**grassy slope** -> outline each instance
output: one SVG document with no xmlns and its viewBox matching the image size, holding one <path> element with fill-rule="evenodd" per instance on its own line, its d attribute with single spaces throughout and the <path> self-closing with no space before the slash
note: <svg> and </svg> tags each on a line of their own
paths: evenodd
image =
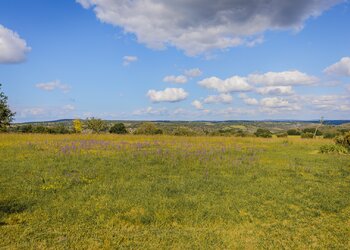
<svg viewBox="0 0 350 250">
<path fill-rule="evenodd" d="M 343 155 L 321 155 L 316 153 L 320 145 L 327 143 L 325 139 L 303 140 L 298 138 L 274 139 L 209 137 L 133 136 L 93 135 L 12 135 L 0 134 L 0 232 L 1 238 L 0 247 L 45 249 L 52 248 L 130 248 L 137 249 L 172 248 L 176 249 L 275 248 L 332 248 L 345 249 L 350 247 L 350 157 Z"/>
</svg>

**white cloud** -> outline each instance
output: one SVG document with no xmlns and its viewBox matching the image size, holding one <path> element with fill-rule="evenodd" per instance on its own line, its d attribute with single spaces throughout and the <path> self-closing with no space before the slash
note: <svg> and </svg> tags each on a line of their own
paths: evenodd
<svg viewBox="0 0 350 250">
<path fill-rule="evenodd" d="M 291 86 L 268 86 L 266 87 L 257 88 L 256 91 L 256 92 L 263 95 L 289 95 L 294 94 L 294 92 Z"/>
<path fill-rule="evenodd" d="M 64 106 L 63 105 L 63 110 L 66 111 L 71 111 L 75 110 L 75 107 L 73 105 L 69 104 L 68 104 Z"/>
<path fill-rule="evenodd" d="M 191 103 L 196 109 L 201 110 L 203 109 L 203 106 L 201 102 L 197 100 L 195 100 Z"/>
<path fill-rule="evenodd" d="M 223 103 L 227 104 L 232 102 L 233 98 L 230 94 L 221 94 L 219 95 L 211 95 L 204 99 L 204 103 L 210 104 L 211 103 Z"/>
<path fill-rule="evenodd" d="M 222 93 L 239 92 L 250 91 L 252 88 L 248 83 L 244 77 L 237 76 L 233 76 L 233 77 L 223 80 L 219 78 L 215 77 L 206 78 L 199 82 L 199 85 L 209 89 L 214 89 L 219 92 Z"/>
<path fill-rule="evenodd" d="M 47 91 L 52 91 L 57 89 L 61 90 L 66 93 L 67 92 L 70 90 L 70 86 L 65 84 L 62 84 L 59 80 L 55 80 L 55 81 L 43 83 L 39 83 L 35 85 L 38 88 Z"/>
<path fill-rule="evenodd" d="M 134 62 L 138 61 L 138 57 L 134 56 L 124 56 L 123 59 L 123 65 L 126 66 L 130 65 L 133 61 Z"/>
<path fill-rule="evenodd" d="M 257 100 L 254 98 L 246 98 L 242 100 L 244 101 L 244 103 L 248 105 L 258 105 L 259 104 L 258 100 Z"/>
<path fill-rule="evenodd" d="M 21 38 L 20 37 L 17 33 L 9 29 L 8 29 L 0 24 L 0 63 L 18 63 L 24 61 L 26 58 L 26 54 L 32 49 L 27 45 L 26 41 Z"/>
<path fill-rule="evenodd" d="M 247 96 L 248 95 L 244 93 L 240 93 L 239 96 L 239 98 L 243 99 L 243 100 L 245 104 L 253 106 L 253 105 L 257 105 L 259 104 L 258 100 L 254 99 L 256 98 L 251 98 Z"/>
<path fill-rule="evenodd" d="M 269 114 L 277 113 L 283 111 L 293 111 L 300 110 L 301 108 L 298 104 L 289 102 L 287 99 L 285 99 L 278 97 L 271 97 L 267 98 L 263 98 L 260 102 L 261 106 L 261 110 L 262 112 L 271 113 Z"/>
<path fill-rule="evenodd" d="M 185 83 L 188 81 L 187 77 L 183 75 L 175 76 L 172 75 L 164 77 L 163 81 L 165 82 L 172 83 L 184 84 Z"/>
<path fill-rule="evenodd" d="M 326 74 L 330 74 L 340 76 L 350 76 L 350 57 L 342 57 L 340 61 L 326 68 L 324 71 Z"/>
<path fill-rule="evenodd" d="M 192 68 L 194 69 L 185 70 L 185 75 L 189 77 L 198 77 L 202 75 L 202 71 L 198 68 Z"/>
<path fill-rule="evenodd" d="M 308 75 L 299 71 L 286 71 L 282 72 L 268 72 L 264 74 L 252 74 L 248 76 L 248 80 L 250 83 L 257 84 L 261 84 L 269 86 L 273 86 L 304 85 L 308 85 L 316 83 L 318 80 L 316 77 Z"/>
<path fill-rule="evenodd" d="M 182 50 L 188 55 L 198 55 L 214 49 L 224 49 L 244 44 L 251 46 L 254 40 L 260 38 L 262 33 L 268 30 L 284 30 L 288 29 L 299 30 L 303 27 L 304 21 L 311 17 L 316 17 L 329 8 L 344 0 L 320 0 L 306 1 L 272 0 L 267 1 L 255 0 L 248 1 L 234 0 L 194 0 L 180 1 L 158 0 L 121 0 L 117 1 L 107 0 L 76 0 L 84 7 L 93 9 L 98 19 L 102 21 L 123 28 L 124 32 L 135 34 L 137 40 L 151 48 L 161 49 L 169 46 L 173 46 Z"/>
<path fill-rule="evenodd" d="M 149 90 L 147 94 L 148 98 L 149 97 L 152 102 L 178 102 L 183 100 L 187 98 L 188 94 L 184 89 L 180 88 L 167 88 L 163 91 Z"/>
</svg>

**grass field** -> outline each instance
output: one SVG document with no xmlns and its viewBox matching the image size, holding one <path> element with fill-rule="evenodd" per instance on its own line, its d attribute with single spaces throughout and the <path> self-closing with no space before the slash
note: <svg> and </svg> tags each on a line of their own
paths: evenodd
<svg viewBox="0 0 350 250">
<path fill-rule="evenodd" d="M 270 139 L 223 137 L 202 137 L 83 135 L 36 135 L 0 134 L 0 248 L 11 249 L 108 249 L 112 248 L 131 249 L 284 249 L 350 249 L 350 157 L 346 155 L 324 155 L 318 153 L 319 146 L 331 142 L 325 139 L 305 140 L 298 138 L 276 138 Z"/>
</svg>

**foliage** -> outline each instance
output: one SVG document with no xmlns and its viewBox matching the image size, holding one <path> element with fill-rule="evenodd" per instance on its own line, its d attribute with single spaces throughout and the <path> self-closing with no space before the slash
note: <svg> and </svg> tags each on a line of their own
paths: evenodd
<svg viewBox="0 0 350 250">
<path fill-rule="evenodd" d="M 280 133 L 275 135 L 279 138 L 283 138 L 288 137 L 288 134 L 286 133 Z"/>
<path fill-rule="evenodd" d="M 81 133 L 82 131 L 82 123 L 80 119 L 75 119 L 73 122 L 73 128 L 75 133 Z"/>
<path fill-rule="evenodd" d="M 125 125 L 122 123 L 117 123 L 115 124 L 111 127 L 109 131 L 110 133 L 121 134 L 126 134 L 129 132 L 126 129 Z"/>
<path fill-rule="evenodd" d="M 303 132 L 304 134 L 309 133 L 314 134 L 316 130 L 316 128 L 307 128 L 303 129 Z M 316 135 L 317 136 L 321 136 L 322 134 L 323 133 L 319 130 L 317 130 Z"/>
<path fill-rule="evenodd" d="M 254 133 L 257 137 L 270 138 L 272 137 L 272 133 L 267 129 L 266 129 L 258 128 L 260 129 L 256 129 L 258 130 Z"/>
<path fill-rule="evenodd" d="M 87 119 L 87 128 L 92 130 L 95 133 L 100 133 L 107 130 L 107 126 L 106 122 L 100 119 L 99 119 L 92 117 Z"/>
<path fill-rule="evenodd" d="M 301 135 L 301 132 L 299 130 L 293 129 L 291 129 L 287 131 L 287 134 L 292 136 Z"/>
<path fill-rule="evenodd" d="M 350 132 L 347 132 L 346 134 L 339 136 L 335 138 L 335 141 L 337 145 L 340 145 L 348 149 L 349 151 L 350 149 Z"/>
<path fill-rule="evenodd" d="M 154 123 L 146 122 L 144 123 L 143 123 L 138 127 L 134 133 L 137 134 L 152 135 L 163 134 L 163 131 L 157 127 Z"/>
<path fill-rule="evenodd" d="M 301 135 L 301 138 L 306 139 L 310 139 L 314 138 L 314 134 L 309 132 L 304 133 L 304 131 Z"/>
<path fill-rule="evenodd" d="M 350 151 L 344 147 L 344 146 L 336 144 L 326 144 L 328 145 L 323 145 L 321 146 L 319 151 L 324 154 L 331 153 L 346 154 Z"/>
<path fill-rule="evenodd" d="M 15 113 L 11 111 L 7 102 L 8 100 L 8 98 L 1 90 L 2 85 L 0 83 L 0 132 L 2 131 L 6 131 L 7 128 L 13 120 Z"/>
<path fill-rule="evenodd" d="M 187 127 L 179 127 L 174 130 L 173 134 L 177 136 L 192 136 L 196 135 L 196 132 L 191 129 Z"/>
<path fill-rule="evenodd" d="M 323 134 L 323 138 L 328 139 L 332 139 L 336 137 L 337 135 L 337 133 L 327 132 Z"/>
</svg>

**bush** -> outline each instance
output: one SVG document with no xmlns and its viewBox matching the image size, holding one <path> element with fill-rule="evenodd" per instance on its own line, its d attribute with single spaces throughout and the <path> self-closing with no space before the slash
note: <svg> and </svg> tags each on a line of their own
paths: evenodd
<svg viewBox="0 0 350 250">
<path fill-rule="evenodd" d="M 344 147 L 340 145 L 328 144 L 330 145 L 325 145 L 321 146 L 319 152 L 325 154 L 330 153 L 347 154 L 349 151 Z"/>
<path fill-rule="evenodd" d="M 314 134 L 316 130 L 316 128 L 305 128 L 304 130 L 303 128 L 303 133 L 310 133 Z M 322 134 L 322 132 L 318 130 L 317 129 L 316 136 L 321 136 Z"/>
<path fill-rule="evenodd" d="M 192 136 L 196 135 L 196 132 L 189 128 L 185 127 L 178 127 L 174 130 L 173 134 L 177 136 Z"/>
<path fill-rule="evenodd" d="M 32 133 L 33 131 L 33 126 L 30 124 L 26 125 L 21 125 L 18 130 L 20 131 L 18 132 L 25 133 Z"/>
<path fill-rule="evenodd" d="M 129 132 L 126 129 L 125 125 L 122 123 L 117 123 L 115 124 L 111 127 L 109 131 L 110 133 L 119 134 L 126 134 Z"/>
<path fill-rule="evenodd" d="M 288 134 L 286 133 L 280 133 L 275 135 L 278 136 L 276 137 L 283 138 L 288 137 Z"/>
<path fill-rule="evenodd" d="M 267 129 L 256 129 L 258 130 L 254 133 L 257 137 L 270 138 L 272 137 L 272 133 Z"/>
<path fill-rule="evenodd" d="M 314 136 L 314 134 L 309 132 L 305 132 L 307 133 L 302 133 L 301 136 L 301 138 L 308 139 L 312 139 Z"/>
<path fill-rule="evenodd" d="M 88 129 L 90 129 L 95 133 L 99 133 L 107 130 L 107 124 L 103 120 L 94 118 L 95 117 L 92 117 L 87 119 L 87 125 Z"/>
<path fill-rule="evenodd" d="M 58 124 L 60 125 L 56 125 L 51 127 L 47 127 L 47 132 L 51 134 L 68 134 L 70 133 L 69 129 L 64 126 L 63 124 Z"/>
<path fill-rule="evenodd" d="M 338 135 L 336 133 L 326 132 L 328 133 L 324 133 L 323 138 L 328 139 L 332 139 L 336 137 Z"/>
<path fill-rule="evenodd" d="M 349 151 L 350 149 L 350 132 L 347 133 L 341 136 L 336 137 L 335 140 L 336 144 L 344 147 L 348 149 Z"/>
<path fill-rule="evenodd" d="M 287 131 L 288 136 L 289 135 L 293 135 L 291 136 L 296 135 L 301 135 L 301 132 L 299 130 L 293 129 L 291 129 Z"/>
<path fill-rule="evenodd" d="M 148 122 L 147 123 L 143 123 L 136 129 L 134 133 L 136 134 L 153 135 L 159 134 L 163 134 L 163 131 L 156 126 L 155 124 Z"/>
</svg>

